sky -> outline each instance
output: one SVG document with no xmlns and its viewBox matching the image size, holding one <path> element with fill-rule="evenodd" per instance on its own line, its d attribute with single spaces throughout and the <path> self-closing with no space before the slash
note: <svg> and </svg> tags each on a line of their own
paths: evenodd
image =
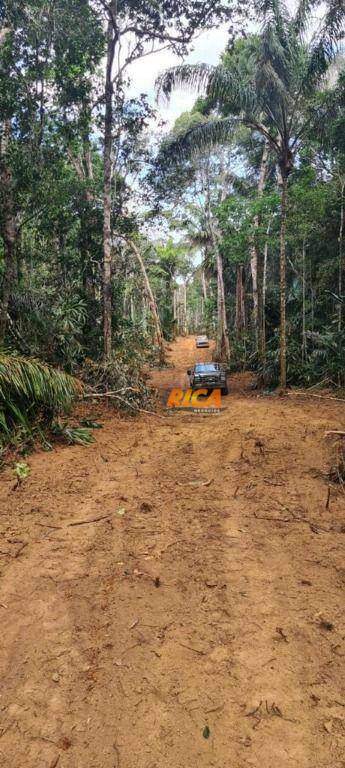
<svg viewBox="0 0 345 768">
<path fill-rule="evenodd" d="M 160 115 L 167 123 L 166 127 L 167 131 L 173 124 L 175 120 L 183 111 L 191 109 L 196 99 L 196 94 L 183 91 L 175 91 L 169 105 L 161 104 L 157 105 L 155 101 L 155 81 L 158 75 L 166 69 L 181 63 L 201 63 L 216 64 L 227 43 L 228 37 L 228 24 L 223 24 L 217 28 L 205 31 L 195 39 L 189 55 L 182 59 L 169 50 L 165 50 L 148 56 L 134 63 L 128 72 L 132 82 L 128 93 L 131 97 L 146 93 L 149 99 L 149 103 L 157 109 Z"/>
<path fill-rule="evenodd" d="M 228 23 L 224 23 L 218 27 L 201 33 L 194 41 L 188 55 L 182 59 L 169 50 L 165 50 L 148 56 L 134 63 L 129 70 L 129 75 L 132 81 L 128 93 L 130 97 L 138 96 L 142 93 L 147 93 L 150 104 L 158 110 L 159 114 L 166 122 L 166 132 L 170 129 L 181 112 L 191 109 L 196 99 L 196 93 L 189 93 L 185 91 L 174 91 L 169 105 L 156 104 L 155 97 L 155 81 L 158 75 L 166 69 L 181 63 L 197 63 L 218 64 L 221 53 L 225 50 L 228 39 Z M 290 12 L 294 12 L 298 0 L 286 0 L 286 6 Z M 316 19 L 320 20 L 323 10 L 321 6 L 316 14 Z M 251 30 L 248 25 L 247 31 L 254 31 L 255 27 L 251 24 Z"/>
</svg>

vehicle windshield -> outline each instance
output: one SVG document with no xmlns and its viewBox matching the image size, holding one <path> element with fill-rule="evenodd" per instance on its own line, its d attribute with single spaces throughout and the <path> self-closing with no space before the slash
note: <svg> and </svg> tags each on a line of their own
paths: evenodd
<svg viewBox="0 0 345 768">
<path fill-rule="evenodd" d="M 208 364 L 197 364 L 195 367 L 195 372 L 199 373 L 206 372 L 213 372 L 219 370 L 219 364 L 210 363 Z"/>
</svg>

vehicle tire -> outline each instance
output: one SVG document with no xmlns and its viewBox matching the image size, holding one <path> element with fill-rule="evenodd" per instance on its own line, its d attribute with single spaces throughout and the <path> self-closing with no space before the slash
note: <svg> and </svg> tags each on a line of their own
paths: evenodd
<svg viewBox="0 0 345 768">
<path fill-rule="evenodd" d="M 221 394 L 225 396 L 229 394 L 229 390 L 227 385 L 224 387 L 222 387 L 221 392 Z"/>
</svg>

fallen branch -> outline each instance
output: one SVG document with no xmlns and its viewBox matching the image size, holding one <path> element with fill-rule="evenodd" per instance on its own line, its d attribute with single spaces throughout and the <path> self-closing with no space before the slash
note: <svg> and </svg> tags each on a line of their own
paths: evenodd
<svg viewBox="0 0 345 768">
<path fill-rule="evenodd" d="M 28 542 L 22 542 L 22 544 L 21 546 L 13 556 L 15 558 L 17 558 L 28 545 Z"/>
<path fill-rule="evenodd" d="M 209 480 L 204 482 L 200 481 L 189 481 L 186 483 L 182 483 L 178 481 L 177 482 L 178 485 L 183 487 L 188 486 L 192 486 L 196 488 L 199 487 L 208 487 L 214 482 L 213 478 Z"/>
<path fill-rule="evenodd" d="M 307 519 L 295 518 L 297 517 L 289 518 L 277 518 L 265 516 L 260 516 L 254 511 L 254 516 L 256 519 L 263 520 L 275 523 L 275 522 L 290 523 L 298 523 L 305 524 L 309 526 L 312 532 L 317 533 L 323 532 L 330 533 L 332 529 L 325 528 L 316 524 L 311 521 Z"/>
<path fill-rule="evenodd" d="M 345 437 L 345 431 L 337 430 L 331 430 L 325 432 L 325 437 L 332 436 L 341 437 Z"/>
<path fill-rule="evenodd" d="M 328 377 L 326 377 L 326 378 L 309 387 L 306 388 L 306 391 L 310 391 L 310 390 L 322 387 L 326 387 L 335 386 L 337 385 Z"/>
<path fill-rule="evenodd" d="M 144 414 L 156 416 L 158 418 L 163 418 L 163 416 L 152 411 L 148 411 L 148 410 L 133 406 L 130 402 L 121 397 L 117 395 L 114 395 L 115 398 L 121 401 L 127 405 L 130 408 L 136 412 L 144 413 Z"/>
<path fill-rule="evenodd" d="M 53 759 L 49 765 L 49 768 L 56 768 L 59 762 L 60 758 L 60 754 L 55 758 Z"/>
<path fill-rule="evenodd" d="M 340 402 L 345 402 L 345 398 L 339 398 L 332 396 L 327 396 L 306 392 L 297 391 L 293 391 L 291 392 L 287 392 L 285 393 L 289 396 L 296 396 L 313 397 L 319 399 L 326 400 L 330 400 Z"/>
<path fill-rule="evenodd" d="M 41 527 L 45 527 L 50 528 L 56 530 L 61 530 L 62 528 L 62 526 L 55 525 L 46 523 L 41 523 L 43 522 L 36 521 L 35 524 Z"/>
<path fill-rule="evenodd" d="M 139 622 L 139 618 L 136 618 L 131 624 L 129 627 L 129 630 L 131 630 L 135 628 L 138 624 Z"/>
<path fill-rule="evenodd" d="M 261 708 L 263 701 L 261 700 L 258 706 L 257 706 L 253 708 L 247 713 L 245 713 L 245 717 L 248 717 L 253 716 L 257 714 Z"/>
<path fill-rule="evenodd" d="M 179 645 L 199 655 L 206 655 L 206 652 L 195 648 L 181 642 L 178 642 Z"/>
<path fill-rule="evenodd" d="M 265 520 L 271 522 L 281 522 L 285 523 L 296 522 L 302 522 L 304 521 L 300 521 L 295 518 L 277 518 L 266 516 L 259 516 L 254 510 L 254 516 L 256 519 Z"/>
<path fill-rule="evenodd" d="M 83 399 L 94 398 L 114 397 L 116 395 L 120 393 L 128 391 L 132 391 L 138 393 L 138 389 L 133 387 L 123 387 L 123 388 L 116 390 L 112 391 L 108 391 L 104 393 L 92 392 L 83 394 Z"/>
<path fill-rule="evenodd" d="M 207 712 L 204 713 L 208 714 L 217 712 L 223 710 L 225 706 L 225 704 L 224 703 L 217 706 L 215 706 L 205 711 Z"/>
<path fill-rule="evenodd" d="M 142 413 L 154 416 L 158 418 L 164 418 L 163 416 L 155 412 L 146 410 L 147 409 L 142 409 L 132 404 L 127 400 L 123 398 L 114 392 L 109 392 L 105 393 L 101 393 L 87 394 L 83 396 L 84 398 L 103 397 L 107 397 L 117 399 L 123 403 L 129 408 L 136 412 Z M 128 390 L 132 389 L 134 392 L 133 388 L 125 388 Z"/>
<path fill-rule="evenodd" d="M 81 520 L 69 523 L 66 527 L 72 527 L 86 524 L 90 524 L 98 522 L 103 520 L 107 520 L 110 518 L 110 514 L 106 515 L 104 515 L 89 519 Z"/>
</svg>

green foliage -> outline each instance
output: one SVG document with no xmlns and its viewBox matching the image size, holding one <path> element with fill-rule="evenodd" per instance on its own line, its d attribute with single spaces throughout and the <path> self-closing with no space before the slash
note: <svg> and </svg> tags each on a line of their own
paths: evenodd
<svg viewBox="0 0 345 768">
<path fill-rule="evenodd" d="M 24 462 L 16 462 L 14 466 L 13 471 L 18 482 L 18 483 L 22 483 L 29 475 L 31 470 L 29 466 Z"/>
<path fill-rule="evenodd" d="M 60 359 L 64 361 L 65 367 L 69 370 L 80 360 L 83 349 L 81 341 L 82 333 L 87 315 L 86 301 L 76 296 L 72 296 L 66 299 L 54 309 L 53 316 L 54 334 L 57 344 L 57 353 Z"/>
<path fill-rule="evenodd" d="M 117 233 L 137 234 L 143 218 L 156 242 L 142 236 L 145 263 L 166 340 L 173 338 L 176 328 L 172 296 L 183 280 L 187 287 L 187 323 L 195 331 L 201 323 L 210 334 L 215 332 L 217 311 L 216 244 L 223 257 L 227 312 L 235 360 L 240 367 L 257 365 L 250 259 L 253 237 L 262 257 L 266 249 L 266 300 L 267 376 L 275 382 L 278 361 L 279 287 L 279 197 L 276 185 L 276 161 L 289 177 L 289 198 L 286 242 L 288 263 L 287 282 L 289 380 L 307 384 L 327 375 L 335 384 L 343 380 L 342 330 L 337 331 L 345 275 L 339 280 L 341 210 L 345 167 L 345 77 L 340 59 L 333 63 L 344 29 L 344 7 L 338 0 L 328 0 L 321 28 L 313 37 L 307 33 L 308 21 L 319 0 L 301 1 L 293 17 L 280 0 L 254 0 L 261 26 L 257 34 L 230 43 L 218 66 L 184 65 L 169 71 L 160 79 L 160 92 L 168 97 L 176 86 L 203 92 L 190 112 L 182 113 L 154 162 L 147 134 L 156 114 L 145 95 L 128 99 L 125 74 L 119 88 L 114 88 L 113 127 L 115 169 L 112 181 L 112 293 L 113 357 L 107 365 L 100 361 L 102 350 L 103 169 L 101 129 L 105 121 L 101 71 L 106 47 L 104 3 L 70 0 L 47 4 L 40 0 L 25 3 L 8 0 L 0 7 L 0 27 L 5 30 L 0 49 L 1 178 L 0 191 L 0 277 L 4 296 L 8 269 L 8 222 L 14 229 L 5 345 L 20 354 L 0 354 L 0 441 L 26 442 L 24 437 L 54 420 L 56 429 L 69 440 L 89 441 L 88 424 L 75 428 L 55 419 L 55 414 L 68 408 L 79 389 L 75 380 L 40 361 L 45 360 L 71 373 L 81 369 L 86 382 L 95 392 L 116 391 L 115 404 L 129 412 L 153 406 L 142 367 L 158 363 L 151 316 L 140 270 Z M 122 33 L 129 23 L 137 57 L 147 53 L 147 43 L 165 40 L 168 33 L 176 51 L 184 55 L 194 30 L 229 16 L 229 3 L 218 0 L 206 7 L 198 1 L 150 3 L 141 1 L 116 5 Z M 238 265 L 242 267 L 246 327 L 236 331 L 236 278 Z M 257 186 L 263 145 L 268 136 L 270 152 L 264 195 L 258 197 Z M 325 75 L 331 60 L 340 78 L 331 89 Z M 239 5 L 247 12 L 248 3 L 230 3 L 230 11 Z"/>
<path fill-rule="evenodd" d="M 152 409 L 154 405 L 153 393 L 147 383 L 147 374 L 143 373 L 144 354 L 140 355 L 137 347 L 134 353 L 127 345 L 123 350 L 116 353 L 111 360 L 95 362 L 86 358 L 81 374 L 82 379 L 90 394 L 94 393 L 99 394 L 110 393 L 109 400 L 118 410 L 123 410 L 129 415 L 133 415 L 141 409 Z"/>
<path fill-rule="evenodd" d="M 81 384 L 72 377 L 45 364 L 38 360 L 24 358 L 14 354 L 0 353 L 0 396 L 2 404 L 8 401 L 19 399 L 34 403 L 47 409 L 53 411 L 69 407 L 74 398 L 81 392 Z"/>
<path fill-rule="evenodd" d="M 25 358 L 14 354 L 0 353 L 0 445 L 4 446 L 11 439 L 12 433 L 18 430 L 24 436 L 30 435 L 33 428 L 49 424 L 56 413 L 67 410 L 80 393 L 82 388 L 80 382 L 68 375 L 45 364 L 38 360 Z"/>
<path fill-rule="evenodd" d="M 303 360 L 301 341 L 295 335 L 289 335 L 288 348 L 288 365 L 287 380 L 289 385 L 311 386 L 321 382 L 328 386 L 345 386 L 345 375 L 344 360 L 345 330 L 340 333 L 330 329 L 320 333 L 308 332 L 308 344 L 306 356 Z M 279 382 L 279 340 L 278 335 L 274 335 L 268 344 L 265 364 L 259 364 L 258 369 L 259 381 L 266 385 L 277 386 Z"/>
<path fill-rule="evenodd" d="M 172 135 L 177 137 L 186 133 L 186 131 L 194 128 L 207 122 L 207 118 L 202 114 L 194 110 L 191 112 L 183 112 L 176 120 L 172 130 Z"/>
<path fill-rule="evenodd" d="M 305 41 L 303 26 L 297 12 L 296 18 L 289 15 L 283 2 L 262 2 L 257 4 L 261 27 L 260 35 L 236 42 L 235 46 L 224 56 L 222 62 L 214 67 L 205 64 L 183 65 L 170 69 L 160 76 L 157 83 L 158 93 L 168 98 L 174 89 L 206 90 L 207 97 L 219 111 L 216 118 L 194 128 L 188 127 L 184 134 L 180 133 L 162 148 L 162 157 L 167 161 L 176 161 L 179 156 L 190 156 L 196 149 L 200 151 L 218 144 L 227 144 L 234 131 L 234 120 L 239 119 L 247 126 L 268 138 L 271 149 L 276 156 L 282 172 L 287 176 L 293 168 L 295 155 L 312 122 L 317 124 L 318 116 L 313 100 L 316 88 L 321 82 L 330 60 L 335 57 L 335 50 L 329 49 L 327 54 L 316 56 L 313 42 L 308 46 Z M 312 104 L 314 109 L 307 113 Z"/>
<path fill-rule="evenodd" d="M 52 423 L 51 430 L 52 434 L 65 440 L 69 445 L 75 444 L 84 446 L 88 446 L 95 441 L 90 428 L 84 427 L 77 427 L 59 423 L 59 422 Z"/>
<path fill-rule="evenodd" d="M 176 276 L 181 276 L 186 277 L 189 273 L 191 269 L 191 247 L 189 243 L 184 241 L 180 242 L 175 242 L 171 237 L 164 243 L 157 243 L 155 246 L 155 253 L 156 257 L 154 262 L 148 265 L 150 280 L 156 299 L 161 322 L 162 330 L 164 336 L 167 340 L 171 340 L 174 336 L 173 297 L 173 292 L 176 287 Z"/>
</svg>

